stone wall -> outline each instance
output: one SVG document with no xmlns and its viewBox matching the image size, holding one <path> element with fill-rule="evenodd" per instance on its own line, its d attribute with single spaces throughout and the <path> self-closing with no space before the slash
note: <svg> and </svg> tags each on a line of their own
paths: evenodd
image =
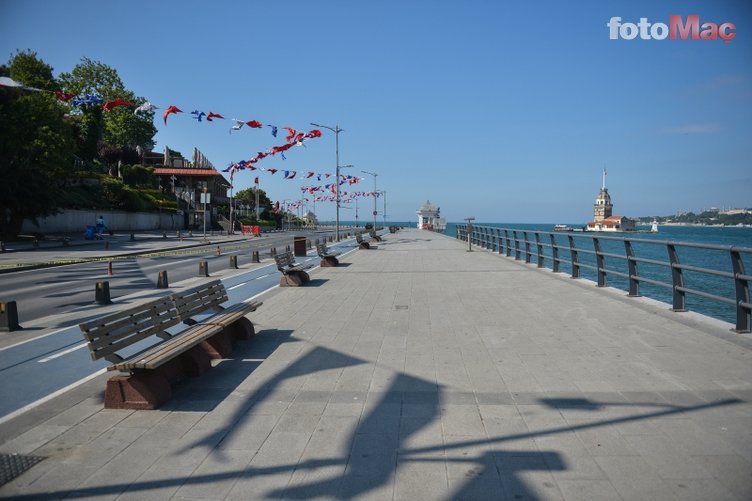
<svg viewBox="0 0 752 501">
<path fill-rule="evenodd" d="M 27 234 L 85 233 L 87 225 L 94 225 L 98 216 L 103 216 L 109 229 L 116 232 L 141 231 L 175 230 L 184 228 L 183 216 L 173 213 L 152 213 L 138 212 L 104 211 L 67 210 L 59 214 L 38 219 L 39 226 L 35 226 L 30 220 L 25 220 L 20 233 Z"/>
</svg>

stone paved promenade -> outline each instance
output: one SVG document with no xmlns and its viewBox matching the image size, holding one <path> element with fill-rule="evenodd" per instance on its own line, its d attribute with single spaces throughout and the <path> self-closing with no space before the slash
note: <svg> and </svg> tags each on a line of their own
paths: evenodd
<svg viewBox="0 0 752 501">
<path fill-rule="evenodd" d="M 265 305 L 251 316 L 259 333 L 205 375 L 177 386 L 174 399 L 157 412 L 102 409 L 103 375 L 0 427 L 0 452 L 44 456 L 44 460 L 0 489 L 0 496 L 27 499 L 350 499 L 419 500 L 447 499 L 688 500 L 752 499 L 752 343 L 749 336 L 730 333 L 728 325 L 693 314 L 669 312 L 667 306 L 577 280 L 482 251 L 467 252 L 465 243 L 433 233 L 405 230 L 385 237 L 377 249 L 346 254 L 340 267 L 314 270 L 309 287 L 276 289 L 262 298 Z"/>
</svg>

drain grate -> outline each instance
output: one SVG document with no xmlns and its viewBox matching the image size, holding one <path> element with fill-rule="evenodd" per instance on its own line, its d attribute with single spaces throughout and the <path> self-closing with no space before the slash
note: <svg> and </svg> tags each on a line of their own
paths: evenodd
<svg viewBox="0 0 752 501">
<path fill-rule="evenodd" d="M 46 458 L 38 456 L 27 456 L 16 454 L 0 454 L 0 486 L 10 481 L 18 476 L 25 471 Z"/>
</svg>

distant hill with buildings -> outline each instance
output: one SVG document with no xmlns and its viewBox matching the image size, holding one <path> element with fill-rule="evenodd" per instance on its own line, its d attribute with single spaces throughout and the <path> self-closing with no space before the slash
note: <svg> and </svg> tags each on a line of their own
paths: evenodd
<svg viewBox="0 0 752 501">
<path fill-rule="evenodd" d="M 741 224 L 744 225 L 752 225 L 752 209 L 746 208 L 738 208 L 727 210 L 712 209 L 703 211 L 699 213 L 687 212 L 669 216 L 645 216 L 638 219 L 640 223 L 649 223 L 656 219 L 660 223 L 692 224 L 703 225 L 726 225 L 733 226 Z"/>
</svg>

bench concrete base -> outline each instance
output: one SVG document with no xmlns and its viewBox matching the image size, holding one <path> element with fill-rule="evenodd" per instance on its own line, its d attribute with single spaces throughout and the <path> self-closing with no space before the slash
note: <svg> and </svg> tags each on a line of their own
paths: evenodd
<svg viewBox="0 0 752 501">
<path fill-rule="evenodd" d="M 255 329 L 252 323 L 249 319 L 242 317 L 225 328 L 225 330 L 230 332 L 230 334 L 234 340 L 246 341 L 252 339 L 255 335 Z"/>
<path fill-rule="evenodd" d="M 280 279 L 280 287 L 295 287 L 303 285 L 303 281 L 298 274 L 294 274 L 290 274 L 282 275 Z"/>
<path fill-rule="evenodd" d="M 105 408 L 110 409 L 154 410 L 170 399 L 171 395 L 170 383 L 163 375 L 156 372 L 145 372 L 127 376 L 114 376 L 108 380 L 105 391 Z"/>
<path fill-rule="evenodd" d="M 280 277 L 280 287 L 293 287 L 300 286 L 310 281 L 310 277 L 308 273 L 304 271 L 295 271 L 291 272 L 288 272 Z"/>
<path fill-rule="evenodd" d="M 223 329 L 223 330 L 204 341 L 199 345 L 207 354 L 210 359 L 223 359 L 228 357 L 232 353 L 233 347 L 233 340 L 232 333 L 227 329 Z"/>
<path fill-rule="evenodd" d="M 359 249 L 362 250 L 367 250 L 371 247 L 369 243 L 365 241 L 364 241 L 359 244 Z"/>
<path fill-rule="evenodd" d="M 323 258 L 322 258 L 320 262 L 320 266 L 323 267 L 333 267 L 338 266 L 339 262 L 337 258 L 333 256 L 327 256 Z"/>
<path fill-rule="evenodd" d="M 180 356 L 180 363 L 185 375 L 191 377 L 199 377 L 211 368 L 211 363 L 209 354 L 200 344 L 192 348 Z"/>
</svg>

